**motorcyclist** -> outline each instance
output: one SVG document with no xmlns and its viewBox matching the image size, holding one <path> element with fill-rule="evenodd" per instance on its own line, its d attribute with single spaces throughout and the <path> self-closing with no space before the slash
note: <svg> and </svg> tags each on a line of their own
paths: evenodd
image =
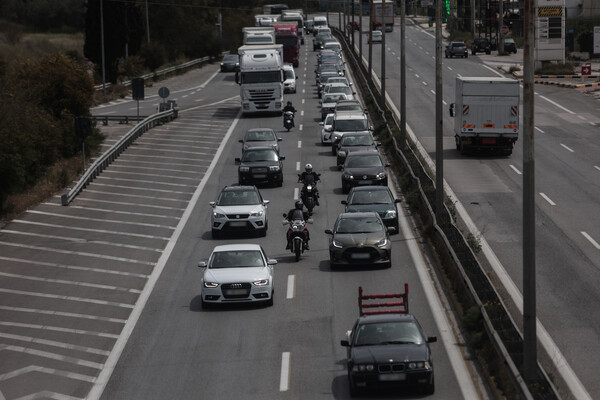
<svg viewBox="0 0 600 400">
<path fill-rule="evenodd" d="M 304 206 L 303 202 L 300 200 L 296 200 L 294 208 L 288 211 L 286 219 L 291 223 L 292 221 L 299 220 L 307 221 L 309 217 L 308 212 L 303 210 Z M 287 232 L 287 243 L 286 250 L 291 249 L 291 235 L 292 231 L 290 226 Z M 310 238 L 308 229 L 305 228 L 303 232 L 306 242 L 306 250 L 309 250 L 309 243 Z"/>
<path fill-rule="evenodd" d="M 318 207 L 320 205 L 319 200 L 319 193 L 315 183 L 320 180 L 319 174 L 313 171 L 313 166 L 309 163 L 305 165 L 305 171 L 300 174 L 298 181 L 304 183 L 308 180 L 306 179 L 309 178 L 309 182 L 312 180 L 315 184 L 313 187 L 315 203 Z"/>
<path fill-rule="evenodd" d="M 284 118 L 284 124 L 285 122 L 285 112 L 289 111 L 293 113 L 295 116 L 296 111 L 297 111 L 293 106 L 291 101 L 287 101 L 287 103 L 285 107 L 283 108 Z M 295 126 L 294 118 L 292 118 L 292 126 Z"/>
</svg>

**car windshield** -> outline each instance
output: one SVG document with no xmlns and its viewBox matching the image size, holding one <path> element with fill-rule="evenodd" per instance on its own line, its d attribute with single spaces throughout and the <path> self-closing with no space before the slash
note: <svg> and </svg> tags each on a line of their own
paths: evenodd
<svg viewBox="0 0 600 400">
<path fill-rule="evenodd" d="M 348 86 L 349 86 L 347 79 L 342 77 L 330 77 L 327 82 L 328 84 L 333 83 L 342 83 Z"/>
<path fill-rule="evenodd" d="M 370 146 L 374 145 L 374 141 L 370 135 L 344 135 L 341 141 L 341 146 Z"/>
<path fill-rule="evenodd" d="M 366 119 L 349 119 L 345 120 L 343 119 L 339 119 L 335 121 L 335 131 L 362 131 L 367 130 L 367 123 Z"/>
<path fill-rule="evenodd" d="M 328 114 L 328 115 L 325 120 L 324 125 L 329 126 L 331 126 L 333 122 L 334 116 L 334 114 Z"/>
<path fill-rule="evenodd" d="M 360 105 L 356 104 L 340 104 L 336 105 L 336 112 L 339 111 L 363 111 L 362 107 Z"/>
<path fill-rule="evenodd" d="M 246 142 L 269 141 L 276 141 L 275 133 L 271 130 L 266 130 L 264 131 L 251 131 L 247 132 L 245 140 Z"/>
<path fill-rule="evenodd" d="M 295 75 L 293 70 L 284 70 L 285 75 L 285 79 L 288 80 L 288 79 L 295 80 Z"/>
<path fill-rule="evenodd" d="M 254 150 L 250 149 L 245 151 L 242 158 L 242 162 L 250 162 L 273 161 L 278 161 L 277 154 L 275 150 L 268 149 L 260 150 Z"/>
<path fill-rule="evenodd" d="M 362 217 L 340 218 L 338 221 L 336 228 L 335 233 L 347 234 L 362 233 L 370 233 L 379 232 L 383 231 L 383 227 L 379 221 L 378 217 L 370 217 Z"/>
<path fill-rule="evenodd" d="M 320 64 L 319 68 L 319 72 L 332 71 L 338 72 L 338 66 L 335 64 Z"/>
<path fill-rule="evenodd" d="M 389 193 L 385 190 L 355 190 L 351 196 L 349 204 L 353 205 L 376 204 L 392 204 L 392 199 Z"/>
<path fill-rule="evenodd" d="M 224 55 L 223 62 L 233 63 L 235 63 L 238 61 L 239 57 L 234 55 L 226 55 L 225 57 Z"/>
<path fill-rule="evenodd" d="M 260 200 L 258 194 L 253 190 L 234 190 L 232 191 L 225 191 L 221 192 L 217 201 L 217 205 L 222 206 L 252 205 L 260 204 Z"/>
<path fill-rule="evenodd" d="M 346 95 L 341 93 L 339 94 L 329 94 L 323 97 L 323 103 L 335 103 L 339 100 L 344 99 L 346 99 Z"/>
<path fill-rule="evenodd" d="M 353 155 L 348 156 L 345 167 L 348 168 L 360 168 L 379 167 L 383 166 L 380 157 L 376 153 L 372 155 L 365 155 L 351 156 Z"/>
<path fill-rule="evenodd" d="M 265 264 L 261 252 L 257 250 L 237 251 L 233 250 L 233 251 L 214 252 L 209 263 L 209 268 L 242 268 L 263 267 Z"/>
<path fill-rule="evenodd" d="M 336 86 L 334 87 L 330 87 L 328 93 L 343 93 L 349 95 L 353 94 L 352 93 L 352 90 L 347 86 Z"/>
<path fill-rule="evenodd" d="M 362 324 L 358 326 L 354 335 L 354 346 L 382 345 L 395 344 L 422 344 L 424 340 L 416 324 L 411 321 L 394 321 L 392 322 L 383 322 Z"/>
</svg>

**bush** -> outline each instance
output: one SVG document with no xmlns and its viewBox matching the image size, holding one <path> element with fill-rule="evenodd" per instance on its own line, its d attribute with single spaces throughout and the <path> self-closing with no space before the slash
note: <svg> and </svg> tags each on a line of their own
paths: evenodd
<svg viewBox="0 0 600 400">
<path fill-rule="evenodd" d="M 150 42 L 142 45 L 140 52 L 141 57 L 144 61 L 145 66 L 152 71 L 154 71 L 161 66 L 167 61 L 167 53 L 165 47 L 161 44 L 157 42 Z"/>
</svg>

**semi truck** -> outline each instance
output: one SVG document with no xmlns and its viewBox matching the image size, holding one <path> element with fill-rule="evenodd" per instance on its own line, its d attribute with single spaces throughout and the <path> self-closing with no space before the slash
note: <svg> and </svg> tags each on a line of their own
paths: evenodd
<svg viewBox="0 0 600 400">
<path fill-rule="evenodd" d="M 296 22 L 298 29 L 298 36 L 300 44 L 304 44 L 303 28 L 304 26 L 304 19 L 302 15 L 302 10 L 287 10 L 282 13 L 280 20 L 282 22 Z"/>
<path fill-rule="evenodd" d="M 262 14 L 258 14 L 254 16 L 255 20 L 255 27 L 266 27 L 270 26 L 271 23 L 276 22 L 278 21 L 279 17 L 278 15 Z"/>
<path fill-rule="evenodd" d="M 374 9 L 373 18 L 373 30 L 378 30 L 385 26 L 386 33 L 393 31 L 394 21 L 394 13 L 393 0 L 385 0 L 385 8 L 382 0 L 373 0 L 373 11 Z"/>
<path fill-rule="evenodd" d="M 298 28 L 296 22 L 288 22 L 286 23 L 280 22 L 271 24 L 275 32 L 275 40 L 277 44 L 283 44 L 283 59 L 285 63 L 291 63 L 294 67 L 298 67 L 299 63 L 299 49 Z"/>
<path fill-rule="evenodd" d="M 272 27 L 245 27 L 242 29 L 243 37 L 243 45 L 255 45 L 276 44 L 275 39 L 275 29 Z"/>
<path fill-rule="evenodd" d="M 455 119 L 454 127 L 456 148 L 463 154 L 478 150 L 490 150 L 502 152 L 507 155 L 511 154 L 519 133 L 519 114 L 520 92 L 519 81 L 508 78 L 484 77 L 456 77 L 455 102 L 450 105 L 450 115 Z"/>
<path fill-rule="evenodd" d="M 245 45 L 238 48 L 239 62 L 239 71 L 236 75 L 236 81 L 240 86 L 241 107 L 244 114 L 268 112 L 282 113 L 283 105 L 284 76 L 283 71 L 283 45 L 279 44 L 271 45 Z"/>
</svg>

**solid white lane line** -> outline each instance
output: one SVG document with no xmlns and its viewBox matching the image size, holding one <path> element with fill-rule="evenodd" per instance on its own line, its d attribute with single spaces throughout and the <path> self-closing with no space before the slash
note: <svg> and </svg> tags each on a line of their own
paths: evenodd
<svg viewBox="0 0 600 400">
<path fill-rule="evenodd" d="M 290 299 L 294 298 L 295 294 L 295 275 L 290 275 L 288 276 L 287 289 L 287 294 L 286 298 L 289 299 Z"/>
<path fill-rule="evenodd" d="M 538 127 L 535 127 L 535 129 L 539 131 L 541 133 L 545 133 L 543 130 Z"/>
<path fill-rule="evenodd" d="M 13 223 L 20 224 L 25 224 L 32 225 L 43 226 L 60 229 L 72 230 L 90 232 L 117 235 L 146 238 L 149 239 L 168 240 L 168 238 L 164 237 L 133 233 L 124 232 L 111 230 L 105 230 L 86 228 L 65 225 L 51 224 L 34 221 L 22 220 L 14 220 Z"/>
<path fill-rule="evenodd" d="M 594 168 L 598 169 L 599 170 L 600 170 L 600 166 L 594 166 Z"/>
<path fill-rule="evenodd" d="M 551 205 L 553 206 L 557 204 L 553 202 L 548 196 L 541 192 L 539 194 Z"/>
<path fill-rule="evenodd" d="M 522 172 L 515 167 L 515 166 L 511 164 L 512 165 L 509 165 L 511 169 L 513 169 L 518 175 L 522 175 Z"/>
<path fill-rule="evenodd" d="M 296 161 L 296 171 L 300 171 L 300 168 L 301 164 L 299 160 L 297 163 Z"/>
<path fill-rule="evenodd" d="M 484 64 L 480 64 L 485 68 L 486 68 L 495 74 L 501 77 L 505 77 L 501 73 L 494 69 Z"/>
<path fill-rule="evenodd" d="M 110 352 L 108 351 L 83 346 L 73 345 L 69 343 L 64 343 L 56 341 L 37 338 L 29 336 L 9 334 L 10 333 L 0 333 L 0 337 L 7 339 L 26 342 L 31 343 L 36 343 L 59 348 L 75 350 L 98 355 L 108 356 Z M 45 311 L 44 309 L 39 311 Z"/>
<path fill-rule="evenodd" d="M 24 353 L 33 355 L 37 357 L 48 358 L 46 359 L 56 360 L 73 364 L 83 366 L 100 370 L 103 364 L 84 360 L 59 354 L 39 350 L 26 347 L 12 345 L 8 345 L 2 344 L 0 347 L 0 351 L 7 351 Z"/>
<path fill-rule="evenodd" d="M 299 196 L 299 188 L 294 188 L 294 200 L 297 200 Z"/>
<path fill-rule="evenodd" d="M 111 224 L 122 224 L 139 226 L 143 226 L 153 228 L 162 228 L 171 230 L 174 229 L 172 226 L 134 222 L 130 222 L 118 220 L 114 220 L 98 218 L 78 217 L 80 216 L 65 215 L 58 213 L 52 213 L 40 211 L 32 210 L 28 210 L 27 213 L 35 214 L 44 215 L 62 218 L 81 220 L 97 222 L 103 222 Z"/>
<path fill-rule="evenodd" d="M 99 284 L 94 284 L 81 281 L 76 281 L 56 279 L 46 278 L 37 277 L 29 275 L 15 274 L 0 272 L 0 276 L 11 278 L 34 281 L 43 282 L 47 282 L 66 285 L 72 285 L 80 287 L 85 287 L 108 290 L 125 292 L 132 293 L 140 293 L 140 290 L 123 287 L 112 286 Z"/>
<path fill-rule="evenodd" d="M 539 96 L 539 97 L 549 102 L 559 108 L 571 114 L 575 114 L 576 113 L 572 111 L 553 101 L 546 97 L 542 95 Z"/>
<path fill-rule="evenodd" d="M 303 124 L 300 124 L 299 126 L 299 130 L 302 131 L 303 129 Z"/>
<path fill-rule="evenodd" d="M 25 313 L 32 313 L 45 315 L 60 316 L 75 318 L 85 319 L 122 324 L 126 323 L 127 319 L 112 318 L 92 315 L 58 311 L 54 310 L 38 309 L 19 307 L 5 306 L 0 306 L 0 310 L 4 310 L 9 311 Z M 110 351 L 102 351 L 102 354 L 108 355 Z M 4 334 L 0 333 L 0 337 L 5 337 Z"/>
<path fill-rule="evenodd" d="M 30 265 L 45 267 L 60 268 L 62 269 L 93 272 L 98 273 L 119 275 L 122 276 L 128 276 L 143 279 L 145 280 L 149 275 L 136 273 L 124 272 L 115 270 L 111 270 L 99 268 L 88 267 L 73 265 L 52 263 L 39 261 L 34 261 L 17 258 L 5 257 L 0 256 L 0 260 Z"/>
<path fill-rule="evenodd" d="M 574 150 L 573 150 L 567 146 L 561 143 L 560 145 L 567 150 L 571 152 L 574 152 Z"/>
<path fill-rule="evenodd" d="M 290 352 L 283 352 L 282 355 L 281 371 L 280 384 L 280 391 L 286 391 L 289 389 L 290 359 Z"/>
<path fill-rule="evenodd" d="M 599 250 L 600 250 L 600 244 L 594 240 L 591 236 L 584 231 L 581 231 L 581 233 L 587 240 L 591 242 L 594 247 Z"/>
<path fill-rule="evenodd" d="M 104 200 L 88 198 L 81 198 L 78 200 L 83 201 L 114 204 L 144 208 L 144 207 L 157 209 L 166 210 L 184 211 L 184 208 L 180 208 L 163 206 L 144 204 L 144 205 L 137 203 L 133 202 L 120 202 L 116 201 Z"/>
<path fill-rule="evenodd" d="M 37 297 L 49 299 L 86 303 L 130 309 L 134 308 L 134 304 L 130 304 L 86 298 L 74 296 L 59 295 L 44 293 L 29 291 L 15 290 L 0 288 L 0 293 L 4 293 L 20 295 L 24 296 Z M 117 335 L 113 335 L 116 337 Z"/>
<path fill-rule="evenodd" d="M 579 118 L 583 120 L 587 120 L 586 119 L 584 116 L 580 115 L 578 115 L 578 119 Z"/>
<path fill-rule="evenodd" d="M 296 147 L 301 148 L 302 144 L 302 141 L 298 141 L 298 146 Z"/>
<path fill-rule="evenodd" d="M 101 337 L 115 339 L 118 335 L 108 333 L 91 331 L 51 326 L 48 325 L 32 324 L 13 322 L 8 322 L 0 321 L 0 326 L 27 328 L 42 330 L 47 331 L 64 332 L 72 334 L 81 335 L 88 335 L 97 337 Z"/>
</svg>

